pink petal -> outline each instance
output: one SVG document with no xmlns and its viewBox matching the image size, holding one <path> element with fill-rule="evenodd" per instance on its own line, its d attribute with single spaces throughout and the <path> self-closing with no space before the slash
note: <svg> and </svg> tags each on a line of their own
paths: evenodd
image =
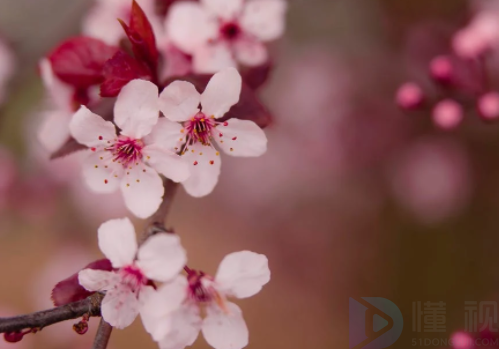
<svg viewBox="0 0 499 349">
<path fill-rule="evenodd" d="M 139 302 L 135 294 L 131 292 L 125 287 L 117 287 L 106 292 L 106 294 L 102 302 L 101 311 L 103 319 L 117 329 L 122 329 L 132 324 L 139 312 Z"/>
<path fill-rule="evenodd" d="M 285 27 L 285 15 L 287 7 L 286 1 L 280 0 L 253 0 L 246 3 L 240 22 L 244 30 L 252 34 L 262 41 L 270 41 L 279 38 L 284 33 Z"/>
<path fill-rule="evenodd" d="M 202 320 L 200 316 L 198 306 L 194 303 L 187 303 L 181 307 L 170 316 L 170 325 L 166 332 L 158 341 L 160 349 L 180 349 L 193 344 L 197 338 L 202 324 Z"/>
<path fill-rule="evenodd" d="M 90 291 L 106 291 L 115 286 L 119 281 L 119 276 L 114 272 L 107 271 L 101 270 L 88 269 L 84 269 L 78 273 L 78 280 L 81 286 Z"/>
<path fill-rule="evenodd" d="M 113 140 L 116 136 L 116 130 L 114 125 L 112 122 L 106 121 L 98 115 L 93 113 L 85 106 L 81 106 L 79 110 L 73 115 L 69 127 L 71 135 L 80 143 L 89 147 L 93 147 L 106 146 L 108 140 Z"/>
<path fill-rule="evenodd" d="M 119 268 L 133 263 L 137 250 L 137 244 L 134 226 L 128 218 L 109 220 L 101 225 L 98 230 L 98 238 L 99 248 L 103 253 L 111 262 L 114 268 Z"/>
<path fill-rule="evenodd" d="M 185 121 L 197 114 L 199 110 L 198 108 L 201 97 L 197 90 L 190 82 L 182 81 L 174 81 L 165 88 L 161 93 L 159 97 L 159 108 L 166 118 L 173 121 Z"/>
<path fill-rule="evenodd" d="M 234 18 L 243 8 L 243 0 L 201 0 L 201 4 L 212 14 L 227 20 L 235 19 Z"/>
<path fill-rule="evenodd" d="M 227 68 L 213 75 L 201 97 L 202 110 L 206 115 L 216 117 L 214 118 L 219 118 L 229 111 L 231 107 L 239 102 L 242 86 L 242 80 L 240 75 L 235 68 Z"/>
<path fill-rule="evenodd" d="M 187 260 L 186 253 L 180 243 L 180 237 L 170 234 L 160 234 L 151 237 L 140 247 L 136 264 L 149 279 L 162 282 L 166 282 L 178 275 L 183 268 Z"/>
<path fill-rule="evenodd" d="M 140 218 L 146 218 L 152 215 L 158 208 L 161 203 L 164 192 L 163 181 L 157 172 L 149 166 L 143 165 L 136 166 L 121 180 L 121 189 L 127 208 L 135 215 Z"/>
<path fill-rule="evenodd" d="M 227 314 L 219 308 L 215 306 L 206 307 L 207 315 L 202 324 L 202 332 L 208 344 L 217 349 L 241 349 L 247 346 L 249 335 L 247 327 L 242 315 L 241 309 L 233 303 L 227 301 L 226 305 L 228 309 L 229 313 Z"/>
<path fill-rule="evenodd" d="M 45 88 L 48 92 L 52 101 L 55 105 L 56 108 L 62 111 L 71 112 L 71 103 L 73 99 L 73 95 L 74 91 L 68 86 L 70 85 L 65 84 L 56 77 L 53 71 L 51 62 L 47 59 L 42 59 L 39 64 L 41 77 Z"/>
<path fill-rule="evenodd" d="M 38 132 L 38 139 L 43 146 L 51 153 L 61 148 L 68 140 L 70 136 L 69 125 L 71 118 L 71 113 L 63 110 L 55 110 L 45 113 L 45 118 Z"/>
<path fill-rule="evenodd" d="M 89 11 L 83 20 L 82 31 L 86 35 L 103 40 L 105 42 L 110 45 L 115 45 L 119 44 L 120 39 L 125 36 L 122 28 L 116 19 L 123 17 L 123 3 L 119 7 L 113 4 L 108 5 L 104 2 L 100 2 Z"/>
<path fill-rule="evenodd" d="M 204 146 L 199 143 L 195 143 L 193 146 L 189 147 L 188 151 L 182 156 L 189 165 L 190 165 L 191 173 L 190 177 L 182 183 L 188 194 L 195 197 L 201 197 L 207 195 L 212 192 L 217 183 L 220 172 L 221 163 L 221 159 L 216 150 L 209 146 Z"/>
<path fill-rule="evenodd" d="M 114 110 L 114 120 L 117 126 L 121 128 L 123 134 L 132 138 L 139 139 L 149 134 L 158 120 L 159 115 L 158 98 L 158 90 L 156 85 L 148 81 L 136 79 L 130 82 L 122 88 L 115 105 Z"/>
<path fill-rule="evenodd" d="M 216 275 L 215 280 L 219 287 L 220 291 L 238 298 L 246 298 L 258 293 L 265 284 L 269 282 L 270 278 L 270 271 L 268 265 L 268 260 L 266 256 L 262 254 L 258 254 L 250 251 L 242 251 L 229 254 L 221 262 Z"/>
<path fill-rule="evenodd" d="M 183 142 L 179 140 L 183 136 L 181 132 L 183 126 L 177 122 L 173 122 L 167 119 L 168 118 L 161 117 L 156 125 L 148 136 L 144 137 L 143 141 L 147 145 L 154 145 L 170 151 L 178 151 Z"/>
<path fill-rule="evenodd" d="M 223 149 L 226 154 L 234 156 L 251 157 L 261 156 L 267 151 L 267 139 L 263 130 L 252 121 L 235 119 L 234 118 L 227 121 L 226 126 L 220 126 L 215 130 L 214 137 L 219 147 Z M 223 137 L 219 137 L 221 133 Z"/>
<path fill-rule="evenodd" d="M 157 341 L 161 340 L 172 328 L 171 322 L 173 313 L 180 308 L 186 298 L 187 294 L 188 283 L 186 277 L 182 275 L 177 275 L 175 279 L 170 282 L 163 284 L 157 291 L 149 293 L 141 309 L 141 316 L 144 327 L 148 333 L 150 333 L 154 340 Z"/>
<path fill-rule="evenodd" d="M 155 145 L 151 145 L 144 148 L 142 152 L 147 158 L 148 165 L 166 177 L 177 183 L 184 181 L 190 176 L 190 167 L 187 162 L 178 155 Z"/>
<path fill-rule="evenodd" d="M 214 42 L 202 44 L 197 46 L 193 53 L 193 71 L 197 73 L 206 74 L 213 74 L 218 72 L 223 69 L 230 67 L 235 67 L 237 64 L 234 59 L 230 46 L 224 42 L 220 41 L 218 42 Z"/>
<path fill-rule="evenodd" d="M 89 152 L 91 153 L 83 160 L 82 168 L 83 166 L 83 176 L 88 187 L 93 191 L 99 193 L 111 193 L 117 190 L 120 182 L 119 179 L 123 171 L 123 166 L 113 162 L 110 152 L 104 151 Z"/>
<path fill-rule="evenodd" d="M 267 49 L 263 44 L 257 41 L 249 39 L 242 39 L 237 41 L 234 45 L 234 50 L 236 58 L 239 62 L 247 66 L 256 66 L 264 64 L 268 60 L 268 56 Z"/>
<path fill-rule="evenodd" d="M 193 2 L 176 2 L 171 7 L 166 22 L 166 30 L 175 46 L 188 53 L 193 53 L 196 48 L 211 39 L 216 37 L 218 33 L 218 25 L 214 18 L 210 18 L 208 14 L 199 3 Z"/>
</svg>

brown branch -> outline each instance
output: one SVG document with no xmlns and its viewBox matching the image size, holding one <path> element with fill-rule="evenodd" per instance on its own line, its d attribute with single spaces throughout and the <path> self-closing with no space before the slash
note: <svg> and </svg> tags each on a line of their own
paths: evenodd
<svg viewBox="0 0 499 349">
<path fill-rule="evenodd" d="M 96 293 L 85 299 L 54 308 L 25 315 L 16 316 L 12 317 L 0 318 L 0 333 L 5 333 L 18 332 L 24 329 L 32 329 L 34 328 L 41 329 L 47 326 L 70 319 L 75 319 L 81 317 L 86 314 L 90 316 L 100 316 L 100 305 L 104 296 L 100 293 Z"/>
<path fill-rule="evenodd" d="M 113 327 L 101 318 L 95 339 L 93 344 L 92 349 L 104 349 L 107 347 Z"/>
<path fill-rule="evenodd" d="M 0 333 L 6 333 L 19 332 L 25 329 L 40 329 L 53 324 L 67 320 L 82 317 L 87 314 L 90 316 L 101 316 L 100 307 L 104 295 L 100 293 L 96 293 L 85 299 L 47 310 L 24 315 L 6 318 L 0 318 Z M 155 214 L 149 218 L 141 240 L 141 244 L 151 236 L 160 233 L 170 233 L 165 227 L 165 221 L 171 207 L 178 184 L 166 179 L 163 180 L 165 191 L 162 203 Z M 101 319 L 96 337 L 93 345 L 93 349 L 105 349 L 108 343 L 111 333 L 113 327 Z"/>
</svg>

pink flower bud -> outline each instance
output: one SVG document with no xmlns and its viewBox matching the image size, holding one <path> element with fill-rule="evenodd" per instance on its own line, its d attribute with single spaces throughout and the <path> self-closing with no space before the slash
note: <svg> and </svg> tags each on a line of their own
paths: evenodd
<svg viewBox="0 0 499 349">
<path fill-rule="evenodd" d="M 430 63 L 430 73 L 432 78 L 440 82 L 448 82 L 452 80 L 453 72 L 453 66 L 451 60 L 446 56 L 436 56 Z"/>
<path fill-rule="evenodd" d="M 404 109 L 413 109 L 418 108 L 422 104 L 424 97 L 422 89 L 415 83 L 411 82 L 407 82 L 400 86 L 397 92 L 396 101 L 399 106 Z"/>
<path fill-rule="evenodd" d="M 479 114 L 481 115 L 484 120 L 489 121 L 499 118 L 499 93 L 494 91 L 485 94 L 479 98 L 477 106 Z"/>
<path fill-rule="evenodd" d="M 461 123 L 464 114 L 463 109 L 461 105 L 455 101 L 451 99 L 447 99 L 441 101 L 434 107 L 432 115 L 434 123 L 439 127 L 443 129 L 451 129 L 457 126 Z"/>
<path fill-rule="evenodd" d="M 88 327 L 88 322 L 84 320 L 81 321 L 73 325 L 73 329 L 77 334 L 81 335 L 85 334 L 88 330 L 89 326 Z"/>
<path fill-rule="evenodd" d="M 4 337 L 5 341 L 12 343 L 15 343 L 21 341 L 26 333 L 22 332 L 6 332 L 5 334 L 4 332 Z"/>
</svg>

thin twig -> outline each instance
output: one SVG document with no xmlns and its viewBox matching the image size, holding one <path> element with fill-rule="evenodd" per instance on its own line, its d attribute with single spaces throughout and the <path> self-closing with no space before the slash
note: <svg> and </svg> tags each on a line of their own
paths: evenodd
<svg viewBox="0 0 499 349">
<path fill-rule="evenodd" d="M 70 319 L 75 319 L 81 317 L 86 314 L 90 316 L 100 316 L 100 305 L 104 295 L 96 293 L 86 299 L 71 303 L 51 309 L 37 312 L 25 315 L 4 318 L 0 318 L 0 333 L 5 333 L 18 332 L 24 329 L 33 328 L 41 329 L 47 326 Z"/>
<path fill-rule="evenodd" d="M 104 349 L 107 347 L 111 334 L 113 327 L 101 318 L 98 328 L 96 336 L 93 344 L 92 349 Z"/>
</svg>

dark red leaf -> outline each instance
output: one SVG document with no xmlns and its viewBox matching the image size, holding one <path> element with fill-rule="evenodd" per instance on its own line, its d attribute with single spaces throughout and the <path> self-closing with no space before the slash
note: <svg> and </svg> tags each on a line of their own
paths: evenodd
<svg viewBox="0 0 499 349">
<path fill-rule="evenodd" d="M 94 293 L 88 291 L 81 286 L 78 281 L 78 272 L 57 284 L 52 291 L 51 297 L 53 302 L 55 306 L 59 306 L 87 298 L 89 296 Z M 82 269 L 89 269 L 111 271 L 112 267 L 111 262 L 107 259 L 103 259 L 92 262 Z"/>
<path fill-rule="evenodd" d="M 240 72 L 244 82 L 250 87 L 255 90 L 262 86 L 268 79 L 271 71 L 273 67 L 272 63 L 269 61 L 262 65 L 254 67 L 249 67 Z"/>
<path fill-rule="evenodd" d="M 104 66 L 104 77 L 105 79 L 100 88 L 102 98 L 103 97 L 114 97 L 118 95 L 122 87 L 130 81 L 134 79 L 152 80 L 152 75 L 150 70 L 146 66 L 129 55 L 122 51 L 118 51 Z"/>
<path fill-rule="evenodd" d="M 78 88 L 85 89 L 93 85 L 100 84 L 103 80 L 103 68 L 106 61 L 112 57 L 118 51 L 117 47 L 110 46 L 97 39 L 86 37 L 74 37 L 65 41 L 55 49 L 48 57 L 51 62 L 55 74 L 63 81 Z"/>
<path fill-rule="evenodd" d="M 231 118 L 235 118 L 243 120 L 250 120 L 254 122 L 263 129 L 272 122 L 272 117 L 269 111 L 263 106 L 253 89 L 243 82 L 241 94 L 239 102 L 230 109 L 229 111 L 220 121 L 227 120 Z M 201 94 L 204 91 L 212 75 L 189 74 L 189 75 L 178 77 L 174 77 L 170 78 L 166 81 L 165 86 L 176 80 L 190 81 Z"/>
<path fill-rule="evenodd" d="M 146 63 L 150 68 L 155 74 L 157 66 L 159 53 L 156 45 L 156 41 L 153 29 L 149 20 L 142 9 L 135 0 L 133 0 L 129 26 L 130 27 L 123 26 L 132 44 L 132 48 L 136 58 Z"/>
</svg>

